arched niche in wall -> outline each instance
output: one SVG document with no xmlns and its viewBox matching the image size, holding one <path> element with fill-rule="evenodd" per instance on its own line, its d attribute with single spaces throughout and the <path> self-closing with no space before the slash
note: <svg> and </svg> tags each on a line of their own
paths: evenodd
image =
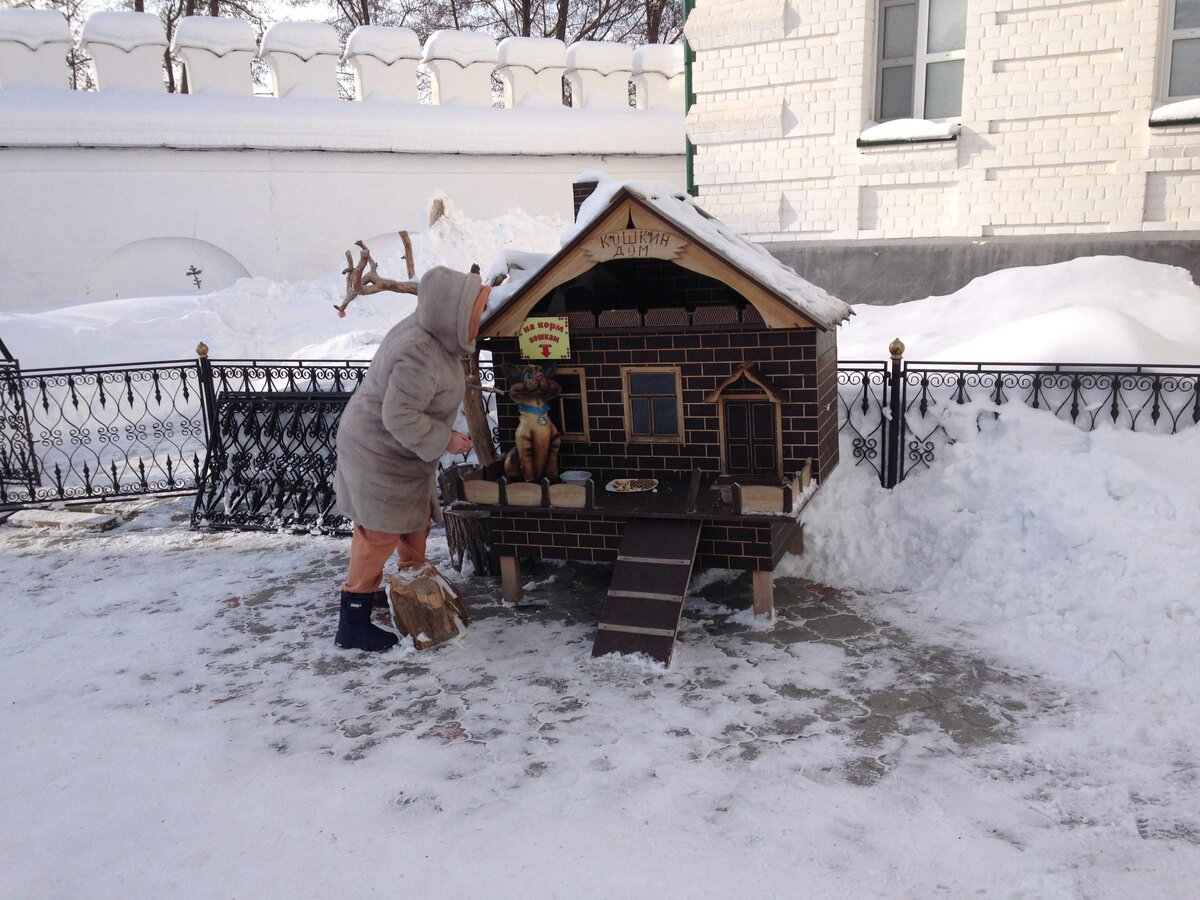
<svg viewBox="0 0 1200 900">
<path fill-rule="evenodd" d="M 99 264 L 90 277 L 86 292 L 87 297 L 100 300 L 120 298 L 205 293 L 227 287 L 240 278 L 249 276 L 247 269 L 233 256 L 218 246 L 202 240 L 182 237 L 157 237 L 136 241 L 120 248 Z"/>
</svg>

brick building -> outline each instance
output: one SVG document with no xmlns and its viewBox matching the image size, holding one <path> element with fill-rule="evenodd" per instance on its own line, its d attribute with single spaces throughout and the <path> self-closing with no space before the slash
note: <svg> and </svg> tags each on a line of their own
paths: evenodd
<svg viewBox="0 0 1200 900">
<path fill-rule="evenodd" d="M 685 29 L 693 55 L 688 133 L 694 145 L 693 179 L 703 206 L 768 247 L 799 272 L 849 301 L 888 302 L 952 291 L 976 275 L 1006 266 L 1050 262 L 1093 253 L 1118 253 L 1185 266 L 1200 276 L 1200 40 L 1200 1 L 1187 0 L 696 0 Z"/>
</svg>

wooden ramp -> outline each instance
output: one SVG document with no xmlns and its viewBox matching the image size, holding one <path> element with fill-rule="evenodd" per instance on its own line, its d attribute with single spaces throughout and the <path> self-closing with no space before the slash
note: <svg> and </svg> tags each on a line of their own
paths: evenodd
<svg viewBox="0 0 1200 900">
<path fill-rule="evenodd" d="M 599 624 L 592 655 L 644 653 L 665 664 L 670 664 L 681 613 L 695 558 L 701 526 L 700 520 L 635 519 L 626 526 L 611 583 Z"/>
</svg>

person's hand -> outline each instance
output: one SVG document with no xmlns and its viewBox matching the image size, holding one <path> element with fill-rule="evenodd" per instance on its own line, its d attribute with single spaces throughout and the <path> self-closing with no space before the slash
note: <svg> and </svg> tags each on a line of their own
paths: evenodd
<svg viewBox="0 0 1200 900">
<path fill-rule="evenodd" d="M 453 430 L 446 448 L 447 452 L 456 455 L 468 452 L 473 446 L 471 438 L 467 435 Z"/>
</svg>

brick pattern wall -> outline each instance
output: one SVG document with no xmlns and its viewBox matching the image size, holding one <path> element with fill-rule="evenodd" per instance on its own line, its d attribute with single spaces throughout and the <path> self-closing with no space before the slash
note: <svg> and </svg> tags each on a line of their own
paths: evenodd
<svg viewBox="0 0 1200 900">
<path fill-rule="evenodd" d="M 619 550 L 626 519 L 558 510 L 514 510 L 492 511 L 490 521 L 493 546 L 500 555 L 534 555 L 545 558 L 590 562 L 614 562 Z M 697 561 L 699 566 L 744 570 L 773 571 L 782 558 L 795 531 L 802 526 L 792 521 L 749 521 L 732 524 L 707 522 L 701 529 Z"/>
<path fill-rule="evenodd" d="M 717 404 L 706 403 L 704 398 L 743 364 L 753 365 L 785 398 L 781 411 L 784 473 L 796 472 L 811 456 L 816 477 L 823 478 L 837 465 L 836 333 L 807 329 L 772 329 L 743 326 L 704 329 L 693 326 L 687 329 L 571 332 L 571 359 L 558 364 L 585 369 L 591 442 L 564 441 L 560 453 L 560 469 L 578 468 L 600 473 L 690 472 L 695 466 L 714 474 L 722 468 Z M 684 403 L 684 443 L 626 443 L 621 366 L 679 366 Z M 508 449 L 517 423 L 517 408 L 504 396 L 497 396 L 501 444 Z M 487 345 L 497 363 L 520 364 L 514 339 L 493 340 Z M 507 388 L 501 376 L 497 386 Z"/>
<path fill-rule="evenodd" d="M 843 240 L 1200 230 L 1200 124 L 1150 128 L 1147 121 L 1164 96 L 1161 72 L 1165 0 L 970 0 L 968 11 L 961 136 L 954 142 L 861 148 L 855 142 L 873 115 L 877 0 L 797 0 L 748 4 L 742 0 L 699 0 L 686 32 L 697 55 L 692 77 L 697 100 L 688 117 L 689 133 L 697 146 L 695 177 L 705 209 L 737 224 L 758 240 Z"/>
<path fill-rule="evenodd" d="M 816 458 L 820 461 L 819 472 L 815 472 L 823 481 L 827 479 L 839 462 L 838 403 L 837 338 L 835 332 L 818 333 L 816 346 L 817 358 L 816 382 L 818 417 L 818 437 Z"/>
</svg>

